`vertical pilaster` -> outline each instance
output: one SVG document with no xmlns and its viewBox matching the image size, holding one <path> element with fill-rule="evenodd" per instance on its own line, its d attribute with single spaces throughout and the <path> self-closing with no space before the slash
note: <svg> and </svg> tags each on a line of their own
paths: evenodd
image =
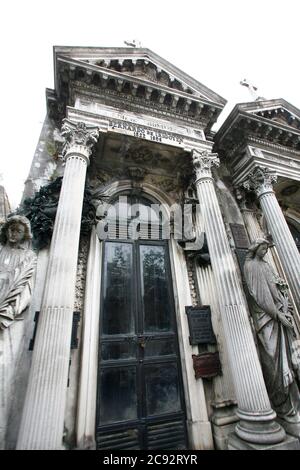
<svg viewBox="0 0 300 470">
<path fill-rule="evenodd" d="M 265 386 L 261 369 L 249 321 L 244 299 L 238 277 L 237 271 L 231 251 L 217 197 L 211 171 L 213 165 L 219 166 L 219 160 L 216 154 L 208 154 L 208 152 L 193 151 L 193 160 L 196 171 L 196 187 L 201 210 L 203 217 L 212 266 L 215 278 L 227 348 L 238 404 L 237 414 L 241 420 L 236 427 L 237 435 L 248 442 L 264 444 L 281 442 L 284 438 L 285 434 L 283 430 L 274 420 L 276 415 L 271 407 Z"/>
<path fill-rule="evenodd" d="M 97 380 L 99 333 L 99 312 L 100 298 L 101 276 L 101 263 L 102 245 L 99 241 L 95 229 L 93 229 L 91 234 L 89 256 L 88 254 L 86 285 L 83 323 L 82 346 L 81 365 L 78 398 L 77 425 L 76 433 L 77 447 L 83 450 L 96 449 L 95 434 L 96 410 Z"/>
<path fill-rule="evenodd" d="M 62 448 L 65 409 L 70 353 L 70 347 L 75 291 L 78 251 L 84 190 L 87 166 L 93 146 L 97 140 L 99 132 L 96 128 L 88 128 L 82 123 L 75 124 L 66 120 L 61 131 L 66 140 L 64 152 L 66 164 L 50 249 L 49 260 L 39 321 L 35 342 L 29 379 L 17 445 L 17 449 L 58 449 Z"/>
<path fill-rule="evenodd" d="M 272 185 L 277 179 L 276 175 L 265 168 L 256 167 L 256 169 L 248 175 L 248 179 L 243 184 L 246 189 L 250 190 L 254 190 L 259 200 L 261 208 L 267 221 L 268 228 L 271 234 L 277 249 L 278 254 L 282 265 L 296 305 L 299 312 L 300 308 L 300 255 L 290 231 L 275 194 Z"/>
</svg>

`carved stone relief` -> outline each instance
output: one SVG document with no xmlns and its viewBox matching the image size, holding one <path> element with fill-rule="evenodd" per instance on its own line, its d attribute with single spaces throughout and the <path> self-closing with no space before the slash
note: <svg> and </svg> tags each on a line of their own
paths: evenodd
<svg viewBox="0 0 300 470">
<path fill-rule="evenodd" d="M 77 273 L 76 278 L 75 298 L 74 307 L 74 311 L 82 312 L 83 308 L 84 300 L 85 284 L 87 264 L 88 252 L 89 244 L 88 237 L 81 237 L 78 255 Z"/>
</svg>

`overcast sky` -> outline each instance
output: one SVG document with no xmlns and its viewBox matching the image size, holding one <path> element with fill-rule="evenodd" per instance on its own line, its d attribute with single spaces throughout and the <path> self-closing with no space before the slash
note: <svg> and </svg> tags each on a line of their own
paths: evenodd
<svg viewBox="0 0 300 470">
<path fill-rule="evenodd" d="M 45 87 L 53 88 L 53 45 L 120 47 L 124 45 L 123 41 L 134 38 L 140 40 L 143 47 L 149 48 L 225 98 L 228 102 L 224 112 L 225 117 L 237 102 L 252 101 L 247 89 L 238 83 L 245 77 L 258 87 L 259 95 L 269 98 L 284 98 L 300 109 L 299 78 L 299 30 L 300 4 L 299 0 L 143 0 L 11 0 L 1 5 L 1 84 L 2 126 L 0 172 L 12 206 L 18 206 L 46 112 L 45 99 Z"/>
</svg>

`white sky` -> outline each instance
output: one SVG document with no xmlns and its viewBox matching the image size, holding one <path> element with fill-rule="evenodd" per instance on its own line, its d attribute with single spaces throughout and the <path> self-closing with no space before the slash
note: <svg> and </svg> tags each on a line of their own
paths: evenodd
<svg viewBox="0 0 300 470">
<path fill-rule="evenodd" d="M 228 102 L 223 115 L 227 115 L 236 103 L 252 101 L 247 88 L 238 85 L 241 79 L 246 78 L 258 87 L 258 94 L 267 98 L 284 98 L 300 109 L 299 78 L 299 30 L 300 0 L 138 0 L 11 0 L 1 4 L 1 57 L 2 63 L 0 83 L 2 113 L 1 126 L 2 132 L 1 141 L 0 172 L 11 203 L 14 207 L 19 203 L 46 112 L 45 99 L 45 87 L 53 88 L 53 66 L 52 45 L 123 47 L 123 41 L 134 38 L 140 40 L 143 47 L 149 48 L 225 98 Z"/>
</svg>

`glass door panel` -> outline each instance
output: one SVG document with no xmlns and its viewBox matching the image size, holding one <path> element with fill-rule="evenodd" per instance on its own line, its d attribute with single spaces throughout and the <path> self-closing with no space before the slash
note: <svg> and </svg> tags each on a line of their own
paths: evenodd
<svg viewBox="0 0 300 470">
<path fill-rule="evenodd" d="M 107 242 L 105 248 L 104 271 L 103 300 L 103 335 L 114 335 L 131 334 L 135 332 L 135 319 L 133 309 L 133 247 L 131 244 L 112 242 Z"/>
<path fill-rule="evenodd" d="M 160 364 L 145 365 L 146 402 L 147 410 L 147 415 L 156 415 L 181 411 L 181 406 L 177 364 L 169 363 L 164 365 Z"/>
<path fill-rule="evenodd" d="M 140 245 L 140 262 L 141 284 L 141 292 L 144 326 L 145 332 L 161 332 L 172 331 L 172 320 L 170 300 L 166 271 L 165 258 L 165 247 L 153 245 Z"/>
<path fill-rule="evenodd" d="M 100 385 L 100 423 L 103 424 L 132 420 L 137 418 L 137 380 L 136 367 L 132 366 L 133 367 L 124 367 L 104 368 L 101 370 Z"/>
</svg>

